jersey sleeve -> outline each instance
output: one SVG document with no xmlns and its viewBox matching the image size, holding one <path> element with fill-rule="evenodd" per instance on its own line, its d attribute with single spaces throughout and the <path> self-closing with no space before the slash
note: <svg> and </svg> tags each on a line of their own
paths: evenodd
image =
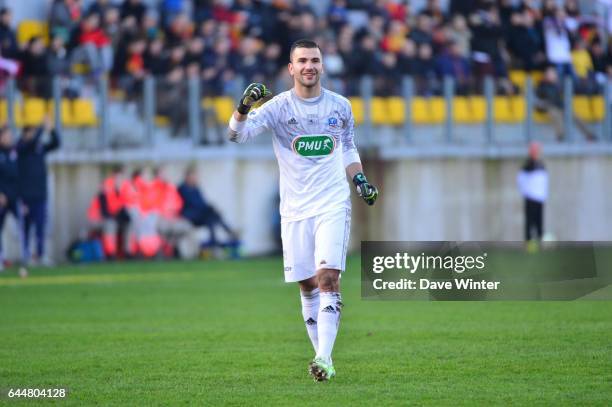
<svg viewBox="0 0 612 407">
<path fill-rule="evenodd" d="M 271 101 L 258 108 L 253 110 L 248 113 L 246 123 L 239 129 L 235 130 L 230 127 L 228 129 L 229 140 L 238 143 L 244 143 L 266 131 L 272 129 L 274 121 L 273 119 L 276 104 Z"/>
<path fill-rule="evenodd" d="M 358 151 L 354 143 L 354 120 L 350 103 L 347 103 L 346 108 L 346 119 L 344 125 L 344 131 L 341 137 L 343 156 L 344 168 L 348 167 L 351 163 L 361 163 Z"/>
</svg>

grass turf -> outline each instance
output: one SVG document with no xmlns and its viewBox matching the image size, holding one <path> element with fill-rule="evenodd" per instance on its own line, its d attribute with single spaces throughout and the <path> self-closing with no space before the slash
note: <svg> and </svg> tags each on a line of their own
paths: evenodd
<svg viewBox="0 0 612 407">
<path fill-rule="evenodd" d="M 246 260 L 237 262 L 147 263 L 112 264 L 36 271 L 22 281 L 13 270 L 0 276 L 0 403 L 15 404 L 5 397 L 9 388 L 69 387 L 68 405 L 185 405 L 291 405 L 295 404 L 360 405 L 368 404 L 467 405 L 480 404 L 607 405 L 612 398 L 612 302 L 381 302 L 360 300 L 359 258 L 351 258 L 342 285 L 345 307 L 333 359 L 339 376 L 331 383 L 313 383 L 305 371 L 313 353 L 301 317 L 297 286 L 283 283 L 281 259 Z"/>
</svg>

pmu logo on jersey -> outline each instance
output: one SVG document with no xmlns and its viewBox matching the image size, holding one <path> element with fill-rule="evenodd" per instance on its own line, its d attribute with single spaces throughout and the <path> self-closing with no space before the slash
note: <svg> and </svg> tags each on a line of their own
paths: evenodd
<svg viewBox="0 0 612 407">
<path fill-rule="evenodd" d="M 323 134 L 317 134 L 315 135 L 306 135 L 298 136 L 293 139 L 292 146 L 293 150 L 298 154 L 305 157 L 321 157 L 329 155 L 333 152 L 336 146 L 335 139 L 329 135 Z"/>
</svg>

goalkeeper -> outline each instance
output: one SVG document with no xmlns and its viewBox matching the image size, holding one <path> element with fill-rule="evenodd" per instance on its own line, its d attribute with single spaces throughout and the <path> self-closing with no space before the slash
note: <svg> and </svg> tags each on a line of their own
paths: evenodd
<svg viewBox="0 0 612 407">
<path fill-rule="evenodd" d="M 265 85 L 257 83 L 248 86 L 229 124 L 229 139 L 241 144 L 269 129 L 273 134 L 273 146 L 280 170 L 280 197 L 281 229 L 285 282 L 298 282 L 301 294 L 302 313 L 308 334 L 316 353 L 309 365 L 309 373 L 318 381 L 328 380 L 335 376 L 331 355 L 337 334 L 342 306 L 339 283 L 340 273 L 344 271 L 350 228 L 351 207 L 349 186 L 346 175 L 351 179 L 358 193 L 368 205 L 374 205 L 379 192 L 365 177 L 354 141 L 354 123 L 350 103 L 346 98 L 321 87 L 320 78 L 324 71 L 321 50 L 315 42 L 308 40 L 299 40 L 292 45 L 288 70 L 294 81 L 293 88 L 268 100 L 271 94 Z M 263 103 L 258 109 L 251 109 L 253 105 Z"/>
</svg>

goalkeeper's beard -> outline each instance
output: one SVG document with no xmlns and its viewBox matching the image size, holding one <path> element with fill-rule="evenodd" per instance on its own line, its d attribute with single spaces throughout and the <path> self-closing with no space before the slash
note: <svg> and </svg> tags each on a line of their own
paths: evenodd
<svg viewBox="0 0 612 407">
<path fill-rule="evenodd" d="M 301 72 L 297 75 L 294 75 L 294 79 L 302 86 L 306 88 L 311 88 L 316 87 L 319 83 L 320 79 L 320 75 L 319 71 L 315 70 L 312 71 L 313 77 L 312 79 L 306 79 L 305 74 L 305 72 Z"/>
</svg>

